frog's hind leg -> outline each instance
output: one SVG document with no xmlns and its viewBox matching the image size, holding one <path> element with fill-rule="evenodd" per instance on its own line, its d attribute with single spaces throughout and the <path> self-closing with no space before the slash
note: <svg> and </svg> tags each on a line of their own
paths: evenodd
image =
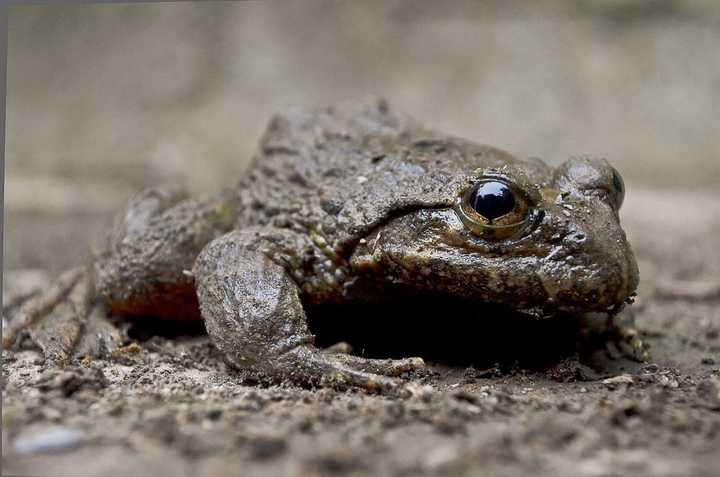
<svg viewBox="0 0 720 477">
<path fill-rule="evenodd" d="M 233 228 L 238 208 L 237 200 L 232 191 L 224 190 L 217 194 L 198 197 L 189 197 L 180 189 L 162 189 L 154 188 L 141 193 L 131 200 L 124 213 L 118 217 L 105 254 L 94 265 L 95 282 L 98 292 L 103 297 L 110 315 L 153 319 L 168 322 L 179 321 L 190 322 L 201 320 L 193 281 L 190 271 L 197 256 L 202 248 L 213 239 Z"/>
<path fill-rule="evenodd" d="M 193 269 L 201 313 L 209 334 L 228 362 L 236 367 L 258 371 L 264 374 L 300 383 L 325 385 L 340 384 L 384 392 L 398 391 L 404 386 L 401 380 L 391 377 L 422 368 L 424 363 L 418 358 L 398 360 L 372 360 L 340 353 L 323 352 L 314 346 L 314 336 L 310 333 L 299 295 L 299 286 L 290 277 L 285 268 L 276 262 L 285 263 L 282 248 L 301 251 L 302 247 L 290 231 L 261 228 L 253 228 L 224 235 L 205 247 L 198 258 Z"/>
<path fill-rule="evenodd" d="M 151 188 L 137 194 L 116 219 L 106 248 L 89 266 L 68 271 L 48 290 L 31 297 L 12 309 L 3 310 L 3 316 L 9 318 L 3 332 L 3 343 L 8 347 L 25 335 L 44 351 L 46 358 L 63 362 L 80 353 L 96 356 L 114 350 L 121 341 L 119 332 L 105 318 L 105 308 L 110 315 L 176 320 L 200 319 L 192 279 L 187 273 L 203 245 L 229 227 L 234 216 L 234 204 L 227 192 L 199 199 L 190 198 L 184 190 L 176 188 Z M 104 302 L 102 306 L 96 303 L 100 297 Z"/>
<path fill-rule="evenodd" d="M 111 352 L 121 341 L 119 332 L 99 314 L 92 313 L 94 294 L 88 271 L 85 266 L 65 271 L 47 290 L 31 295 L 3 310 L 3 345 L 6 349 L 15 346 L 25 337 L 42 350 L 45 358 L 60 364 L 65 364 L 70 358 L 79 353 L 83 355 L 100 355 L 104 351 Z"/>
</svg>

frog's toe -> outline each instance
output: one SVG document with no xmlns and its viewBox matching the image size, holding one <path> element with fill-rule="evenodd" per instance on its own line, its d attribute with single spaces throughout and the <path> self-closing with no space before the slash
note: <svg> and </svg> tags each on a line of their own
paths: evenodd
<svg viewBox="0 0 720 477">
<path fill-rule="evenodd" d="M 360 371 L 381 375 L 396 377 L 406 373 L 410 373 L 420 371 L 425 369 L 425 363 L 423 359 L 418 357 L 414 357 L 401 359 L 374 359 L 366 358 L 350 355 L 341 355 L 336 358 L 347 366 Z"/>
<path fill-rule="evenodd" d="M 346 366 L 356 370 L 374 374 L 396 377 L 406 373 L 410 373 L 423 370 L 425 369 L 425 363 L 423 359 L 419 357 L 415 357 L 400 359 L 377 359 L 367 358 L 351 355 L 353 348 L 348 342 L 339 342 L 322 350 L 323 353 L 332 356 Z"/>
<path fill-rule="evenodd" d="M 331 354 L 344 354 L 349 355 L 353 350 L 352 346 L 348 343 L 344 341 L 340 341 L 322 350 L 324 353 Z"/>
<path fill-rule="evenodd" d="M 398 376 L 406 372 L 422 369 L 424 364 L 420 358 L 413 358 L 397 360 L 383 359 L 366 359 L 350 355 L 340 354 L 328 354 L 309 346 L 300 346 L 284 354 L 276 369 L 280 371 L 283 375 L 296 381 L 331 386 L 350 386 L 384 394 L 396 394 L 401 393 L 405 386 L 404 381 L 393 376 Z"/>
<path fill-rule="evenodd" d="M 331 366 L 329 371 L 322 376 L 320 383 L 324 385 L 337 386 L 349 386 L 361 388 L 371 392 L 377 392 L 383 394 L 393 394 L 404 388 L 404 383 L 400 380 L 381 375 L 359 371 L 341 366 Z"/>
<path fill-rule="evenodd" d="M 100 349 L 114 346 L 121 341 L 119 332 L 99 315 L 90 313 L 92 292 L 86 271 L 83 267 L 66 271 L 48 290 L 33 295 L 12 307 L 3 310 L 3 346 L 8 349 L 17 346 L 26 339 L 41 349 L 46 359 L 62 365 L 79 353 L 97 355 Z"/>
</svg>

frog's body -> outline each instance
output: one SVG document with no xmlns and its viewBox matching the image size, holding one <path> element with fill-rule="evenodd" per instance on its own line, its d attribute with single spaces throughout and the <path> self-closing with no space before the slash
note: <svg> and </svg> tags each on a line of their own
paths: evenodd
<svg viewBox="0 0 720 477">
<path fill-rule="evenodd" d="M 302 305 L 388 299 L 382 291 L 390 283 L 414 292 L 429 290 L 503 305 L 542 317 L 558 310 L 573 313 L 617 311 L 637 287 L 638 270 L 617 216 L 623 194 L 617 173 L 604 160 L 574 159 L 553 170 L 538 160 L 521 161 L 500 150 L 429 131 L 390 111 L 384 101 L 366 100 L 308 113 L 296 113 L 274 118 L 262 140 L 257 157 L 240 183 L 215 195 L 194 199 L 174 190 L 153 189 L 136 196 L 118 220 L 106 252 L 94 262 L 94 282 L 112 314 L 192 319 L 202 317 L 213 341 L 232 364 L 303 381 L 335 378 L 366 387 L 394 387 L 395 381 L 375 373 L 392 375 L 421 366 L 420 359 L 370 360 L 347 355 L 328 355 L 314 349 Z M 459 207 L 467 189 L 488 177 L 510 184 L 529 208 L 520 227 L 501 239 L 477 232 Z"/>
</svg>

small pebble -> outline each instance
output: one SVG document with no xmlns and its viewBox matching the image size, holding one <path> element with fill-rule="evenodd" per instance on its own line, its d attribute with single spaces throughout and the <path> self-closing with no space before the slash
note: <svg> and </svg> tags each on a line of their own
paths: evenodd
<svg viewBox="0 0 720 477">
<path fill-rule="evenodd" d="M 233 399 L 230 404 L 231 409 L 239 411 L 253 412 L 257 412 L 261 410 L 263 406 L 263 404 L 257 400 L 251 398 L 245 397 Z"/>
<path fill-rule="evenodd" d="M 625 374 L 608 378 L 603 380 L 602 383 L 607 385 L 630 384 L 634 383 L 632 376 Z"/>
<path fill-rule="evenodd" d="M 407 393 L 407 397 L 421 401 L 427 403 L 431 401 L 434 394 L 434 390 L 432 386 L 426 385 L 422 385 L 414 383 L 409 383 L 404 387 Z"/>
<path fill-rule="evenodd" d="M 15 452 L 22 455 L 41 453 L 50 453 L 66 451 L 80 446 L 85 440 L 86 436 L 82 431 L 61 427 L 56 427 L 44 430 L 25 437 L 19 437 L 15 442 L 13 447 Z"/>
</svg>

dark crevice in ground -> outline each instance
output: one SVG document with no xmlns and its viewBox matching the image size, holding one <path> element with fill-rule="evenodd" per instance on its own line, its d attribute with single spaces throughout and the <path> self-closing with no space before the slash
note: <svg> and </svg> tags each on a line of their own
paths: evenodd
<svg viewBox="0 0 720 477">
<path fill-rule="evenodd" d="M 336 305 L 316 307 L 307 310 L 311 330 L 316 336 L 317 346 L 325 347 L 344 341 L 352 346 L 354 355 L 376 358 L 400 358 L 410 356 L 419 356 L 428 361 L 454 366 L 472 366 L 484 368 L 499 365 L 503 367 L 519 365 L 528 368 L 543 368 L 575 354 L 578 346 L 579 328 L 577 321 L 568 316 L 541 320 L 511 312 L 499 306 L 435 296 L 430 296 L 398 303 L 368 304 L 349 306 Z"/>
<path fill-rule="evenodd" d="M 152 317 L 134 317 L 131 319 L 118 318 L 117 323 L 120 328 L 125 330 L 127 337 L 131 340 L 142 342 L 148 341 L 154 337 L 159 337 L 176 339 L 199 336 L 207 334 L 202 320 L 175 321 L 163 320 L 159 320 Z"/>
<path fill-rule="evenodd" d="M 353 354 L 370 358 L 401 358 L 418 355 L 427 361 L 455 367 L 496 368 L 505 370 L 521 368 L 531 370 L 544 370 L 582 352 L 582 361 L 590 363 L 603 346 L 602 336 L 597 335 L 590 341 L 582 336 L 581 322 L 574 316 L 557 316 L 545 319 L 538 319 L 512 312 L 505 307 L 441 296 L 432 295 L 396 303 L 313 306 L 307 309 L 309 326 L 316 338 L 316 346 L 325 348 L 340 342 L 351 344 Z M 131 319 L 117 318 L 116 322 L 130 340 L 143 343 L 158 337 L 174 339 L 201 336 L 206 333 L 203 321 L 173 321 L 136 317 Z"/>
</svg>

